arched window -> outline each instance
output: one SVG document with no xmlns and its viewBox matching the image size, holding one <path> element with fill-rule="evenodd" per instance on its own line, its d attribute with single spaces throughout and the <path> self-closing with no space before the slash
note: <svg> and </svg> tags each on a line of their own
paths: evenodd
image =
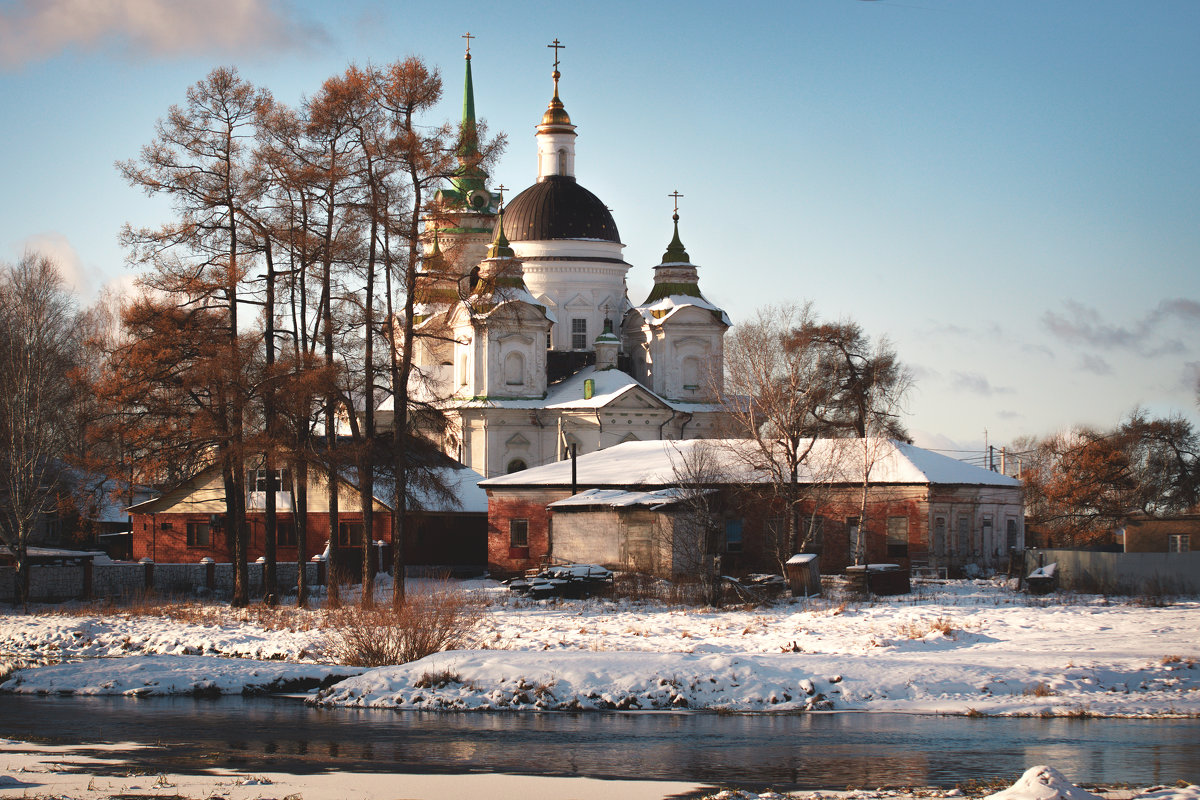
<svg viewBox="0 0 1200 800">
<path fill-rule="evenodd" d="M 506 470 L 509 474 L 521 471 L 527 469 L 526 461 L 518 458 L 510 461 L 507 466 Z"/>
<path fill-rule="evenodd" d="M 520 352 L 515 351 L 507 354 L 504 363 L 504 368 L 505 384 L 511 386 L 519 386 L 525 384 L 525 360 L 524 355 Z"/>
<path fill-rule="evenodd" d="M 474 292 L 475 289 L 479 282 L 480 267 L 476 266 L 469 272 L 469 291 Z"/>
<path fill-rule="evenodd" d="M 558 164 L 557 173 L 560 175 L 568 175 L 567 162 L 567 152 L 566 148 L 560 148 L 557 153 L 558 159 Z"/>
</svg>

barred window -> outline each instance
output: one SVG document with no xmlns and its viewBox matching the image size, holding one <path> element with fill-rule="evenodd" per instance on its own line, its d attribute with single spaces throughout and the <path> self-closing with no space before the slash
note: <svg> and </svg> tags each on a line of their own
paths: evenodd
<svg viewBox="0 0 1200 800">
<path fill-rule="evenodd" d="M 510 522 L 510 547 L 528 547 L 528 519 L 512 519 Z"/>
<path fill-rule="evenodd" d="M 588 347 L 587 332 L 587 318 L 572 318 L 572 349 L 577 350 L 586 350 Z"/>
</svg>

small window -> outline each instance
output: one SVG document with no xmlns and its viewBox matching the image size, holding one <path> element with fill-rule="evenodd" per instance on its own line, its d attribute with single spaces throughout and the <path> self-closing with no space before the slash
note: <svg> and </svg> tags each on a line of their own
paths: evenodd
<svg viewBox="0 0 1200 800">
<path fill-rule="evenodd" d="M 908 518 L 903 516 L 892 516 L 887 518 L 887 554 L 889 558 L 906 558 L 908 554 Z"/>
<path fill-rule="evenodd" d="M 1173 553 L 1177 553 L 1190 552 L 1190 534 L 1172 534 L 1168 536 L 1168 552 Z"/>
<path fill-rule="evenodd" d="M 743 549 L 743 518 L 726 520 L 725 525 L 725 539 L 727 552 L 741 552 Z"/>
<path fill-rule="evenodd" d="M 203 522 L 187 522 L 187 547 L 207 547 L 211 546 L 211 527 L 209 523 Z"/>
<path fill-rule="evenodd" d="M 588 347 L 587 330 L 587 318 L 572 318 L 572 349 L 577 350 L 586 350 Z"/>
<path fill-rule="evenodd" d="M 276 545 L 282 547 L 295 547 L 297 543 L 296 526 L 292 520 L 276 520 Z"/>
<path fill-rule="evenodd" d="M 339 522 L 338 546 L 343 547 L 356 547 L 361 546 L 364 534 L 364 527 L 362 522 Z"/>
<path fill-rule="evenodd" d="M 512 519 L 510 522 L 510 547 L 528 547 L 528 519 Z"/>
<path fill-rule="evenodd" d="M 981 522 L 981 534 L 982 548 L 977 548 L 976 555 L 982 552 L 986 553 L 993 549 L 998 556 L 1000 552 L 999 542 L 993 540 L 993 521 L 991 515 L 985 515 Z"/>
<path fill-rule="evenodd" d="M 552 349 L 552 334 L 549 329 L 546 334 L 546 349 L 548 350 Z"/>
<path fill-rule="evenodd" d="M 1006 524 L 1006 533 L 1007 547 L 1010 552 L 1017 548 L 1018 532 L 1017 520 L 1010 518 Z"/>
<path fill-rule="evenodd" d="M 510 461 L 507 466 L 506 471 L 509 475 L 510 474 L 528 469 L 525 461 L 518 458 Z"/>
<path fill-rule="evenodd" d="M 850 557 L 850 561 L 857 561 L 860 554 L 861 556 L 861 545 L 859 541 L 859 516 L 846 518 L 846 527 L 848 546 L 848 552 Z"/>
<path fill-rule="evenodd" d="M 947 523 L 945 517 L 937 517 L 935 521 L 933 539 L 932 543 L 934 555 L 939 557 L 946 555 L 946 541 Z"/>
</svg>

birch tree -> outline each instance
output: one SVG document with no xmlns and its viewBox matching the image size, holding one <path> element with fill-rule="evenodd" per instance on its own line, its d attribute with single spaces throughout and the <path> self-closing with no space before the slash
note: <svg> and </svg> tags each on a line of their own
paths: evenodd
<svg viewBox="0 0 1200 800">
<path fill-rule="evenodd" d="M 0 268 L 0 541 L 12 551 L 16 565 L 16 603 L 27 604 L 28 545 L 40 518 L 54 510 L 57 500 L 57 476 L 75 438 L 66 412 L 74 402 L 70 374 L 77 364 L 76 312 L 54 264 L 45 256 L 26 252 L 15 266 Z"/>
</svg>

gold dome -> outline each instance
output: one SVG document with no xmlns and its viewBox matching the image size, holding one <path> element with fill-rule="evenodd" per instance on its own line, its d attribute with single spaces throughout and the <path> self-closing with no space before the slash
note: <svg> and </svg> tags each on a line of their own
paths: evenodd
<svg viewBox="0 0 1200 800">
<path fill-rule="evenodd" d="M 553 72 L 554 84 L 554 93 L 547 109 L 544 114 L 539 127 L 550 126 L 571 126 L 572 124 L 558 93 L 558 82 L 561 75 L 557 69 Z"/>
</svg>

